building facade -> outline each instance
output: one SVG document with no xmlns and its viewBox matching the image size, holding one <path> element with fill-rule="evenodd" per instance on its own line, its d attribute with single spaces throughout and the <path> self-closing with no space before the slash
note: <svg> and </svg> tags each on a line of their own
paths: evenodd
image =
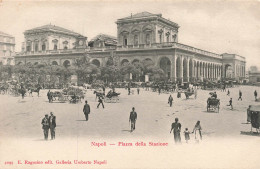
<svg viewBox="0 0 260 169">
<path fill-rule="evenodd" d="M 15 60 L 16 64 L 26 64 L 31 63 L 33 64 L 43 62 L 47 64 L 69 65 L 73 66 L 74 59 L 85 56 L 89 56 L 91 62 L 98 66 L 105 66 L 109 58 L 113 58 L 114 63 L 119 67 L 127 63 L 134 64 L 140 62 L 149 62 L 161 68 L 165 73 L 167 78 L 172 81 L 186 82 L 195 81 L 202 81 L 203 79 L 214 80 L 218 80 L 222 77 L 235 78 L 241 79 L 245 77 L 245 70 L 246 62 L 244 57 L 238 55 L 225 53 L 221 55 L 183 44 L 178 42 L 178 37 L 179 25 L 162 17 L 162 14 L 152 14 L 148 12 L 143 12 L 117 20 L 117 40 L 111 36 L 103 35 L 98 35 L 90 41 L 89 46 L 85 45 L 80 48 L 76 47 L 79 44 L 77 38 L 73 39 L 67 35 L 61 38 L 56 32 L 54 36 L 51 31 L 46 31 L 36 28 L 25 32 L 26 50 L 22 53 L 16 56 Z M 40 51 L 39 44 L 44 45 Z M 65 49 L 64 44 L 67 44 L 68 49 Z M 39 38 L 40 34 L 44 38 Z M 84 37 L 81 35 L 75 37 Z M 57 47 L 53 46 L 57 43 Z M 43 49 L 47 48 L 43 53 Z"/>
<path fill-rule="evenodd" d="M 14 37 L 10 35 L 0 31 L 0 60 L 1 64 L 6 65 L 14 65 L 15 46 L 15 39 Z"/>
</svg>

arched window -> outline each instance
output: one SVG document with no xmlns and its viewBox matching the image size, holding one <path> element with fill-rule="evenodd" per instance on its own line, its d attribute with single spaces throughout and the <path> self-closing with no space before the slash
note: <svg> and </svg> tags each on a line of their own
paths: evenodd
<svg viewBox="0 0 260 169">
<path fill-rule="evenodd" d="M 138 35 L 134 35 L 134 45 L 138 45 Z"/>
<path fill-rule="evenodd" d="M 127 36 L 124 36 L 123 39 L 124 46 L 127 46 Z"/>
<path fill-rule="evenodd" d="M 176 42 L 176 36 L 177 38 L 176 34 L 172 36 L 173 40 L 173 42 Z"/>
<path fill-rule="evenodd" d="M 146 34 L 145 40 L 146 44 L 150 44 L 150 34 Z"/>
<path fill-rule="evenodd" d="M 46 49 L 46 44 L 44 42 L 42 45 L 42 51 L 45 51 Z"/>
<path fill-rule="evenodd" d="M 57 44 L 54 44 L 54 50 L 57 50 Z"/>
<path fill-rule="evenodd" d="M 169 42 L 169 36 L 167 36 L 167 42 Z"/>
<path fill-rule="evenodd" d="M 28 41 L 26 44 L 26 51 L 29 51 L 27 52 L 31 51 L 31 41 Z"/>
<path fill-rule="evenodd" d="M 35 52 L 39 51 L 38 50 L 38 42 L 35 42 Z"/>
<path fill-rule="evenodd" d="M 170 42 L 170 32 L 168 32 L 164 35 L 166 35 L 166 41 L 167 43 Z"/>
<path fill-rule="evenodd" d="M 69 49 L 68 48 L 68 41 L 64 41 L 63 44 L 64 51 L 65 50 Z"/>
<path fill-rule="evenodd" d="M 162 43 L 162 34 L 159 34 L 159 42 Z"/>
</svg>

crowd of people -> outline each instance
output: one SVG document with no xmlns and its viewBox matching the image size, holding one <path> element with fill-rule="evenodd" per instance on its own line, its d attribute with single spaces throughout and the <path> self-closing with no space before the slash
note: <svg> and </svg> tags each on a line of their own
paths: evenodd
<svg viewBox="0 0 260 169">
<path fill-rule="evenodd" d="M 55 136 L 56 118 L 51 111 L 50 115 L 49 117 L 47 113 L 41 122 L 44 135 L 44 139 L 48 141 L 48 134 L 50 130 L 52 140 L 55 139 Z M 190 131 L 187 127 L 183 132 L 186 144 L 187 142 L 188 144 L 191 138 L 189 135 L 194 134 L 195 141 L 198 142 L 203 139 L 202 138 L 202 128 L 200 122 L 201 121 L 197 121 L 192 131 Z M 178 118 L 175 118 L 175 122 L 172 123 L 170 133 L 173 132 L 174 138 L 174 142 L 177 143 L 181 143 L 182 139 L 181 140 L 182 131 L 181 133 L 182 126 Z M 110 98 L 116 94 L 114 86 L 107 93 L 105 96 L 105 92 L 106 88 L 104 87 L 101 89 L 103 90 L 103 94 L 102 95 L 98 95 L 98 101 L 97 108 L 99 108 L 101 104 L 104 110 L 105 107 L 104 102 L 104 97 L 106 97 Z M 129 118 L 130 128 L 130 132 L 136 131 L 137 112 L 135 111 L 135 107 L 133 107 L 131 112 L 130 113 Z M 85 100 L 85 104 L 83 108 L 83 112 L 85 117 L 85 120 L 88 121 L 91 110 L 90 105 L 89 105 L 87 100 Z M 196 99 L 197 97 L 197 89 L 192 87 L 188 87 L 186 91 L 194 94 Z M 171 108 L 173 105 L 173 98 L 171 93 L 168 98 L 168 103 Z M 215 90 L 214 92 L 210 92 L 211 97 L 215 99 L 217 99 L 218 98 L 217 93 Z M 230 97 L 228 106 L 233 110 L 233 99 L 231 98 Z M 238 95 L 238 101 L 242 101 L 242 90 L 239 90 Z M 127 87 L 128 95 L 133 94 L 131 91 L 132 89 L 130 85 Z M 48 99 L 51 103 L 52 96 L 51 98 L 50 89 L 47 95 Z M 141 94 L 140 93 L 140 89 L 138 86 L 136 89 L 137 95 Z M 256 101 L 257 99 L 257 93 L 256 89 L 253 93 L 255 98 Z M 231 94 L 229 89 L 227 89 L 227 97 Z M 177 92 L 177 96 L 178 98 L 179 91 Z M 158 89 L 159 94 L 160 94 L 160 90 Z M 220 90 L 223 91 L 225 90 Z"/>
</svg>

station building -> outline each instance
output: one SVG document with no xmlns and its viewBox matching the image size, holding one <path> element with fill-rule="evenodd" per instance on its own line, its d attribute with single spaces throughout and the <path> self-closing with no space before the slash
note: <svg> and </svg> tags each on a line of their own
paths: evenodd
<svg viewBox="0 0 260 169">
<path fill-rule="evenodd" d="M 29 30 L 24 32 L 25 40 L 23 47 L 22 52 L 16 55 L 15 60 L 15 64 L 37 64 L 41 63 L 67 66 L 74 66 L 75 59 L 85 56 L 89 57 L 91 62 L 98 66 L 106 66 L 108 60 L 112 58 L 116 66 L 121 66 L 127 63 L 134 64 L 138 62 L 150 62 L 163 70 L 169 80 L 174 81 L 186 82 L 195 81 L 206 79 L 211 80 L 218 80 L 223 77 L 242 79 L 245 77 L 246 61 L 244 57 L 234 54 L 218 54 L 179 43 L 178 39 L 179 25 L 176 23 L 162 17 L 162 14 L 154 14 L 147 12 L 142 12 L 123 18 L 117 20 L 117 37 L 103 34 L 99 34 L 88 42 L 87 37 L 61 27 L 51 25 L 47 25 Z"/>
</svg>

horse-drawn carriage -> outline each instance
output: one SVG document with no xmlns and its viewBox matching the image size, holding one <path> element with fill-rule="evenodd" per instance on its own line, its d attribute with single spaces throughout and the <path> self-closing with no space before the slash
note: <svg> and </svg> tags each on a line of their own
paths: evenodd
<svg viewBox="0 0 260 169">
<path fill-rule="evenodd" d="M 252 128 L 255 128 L 257 133 L 258 134 L 259 134 L 260 122 L 260 105 L 250 105 L 248 109 L 247 110 L 247 122 L 250 123 L 251 123 L 251 134 L 252 132 Z"/>
<path fill-rule="evenodd" d="M 207 100 L 207 112 L 212 111 L 216 111 L 216 109 L 218 113 L 219 112 L 220 104 L 220 100 L 215 97 L 209 97 Z"/>
<path fill-rule="evenodd" d="M 53 101 L 65 102 L 70 99 L 68 97 L 68 96 L 63 94 L 63 93 L 59 91 L 55 91 L 50 93 L 51 97 L 52 102 Z"/>
<path fill-rule="evenodd" d="M 117 93 L 113 91 L 109 91 L 105 97 L 104 101 L 107 103 L 114 103 L 119 102 L 119 97 L 120 93 Z"/>
</svg>

